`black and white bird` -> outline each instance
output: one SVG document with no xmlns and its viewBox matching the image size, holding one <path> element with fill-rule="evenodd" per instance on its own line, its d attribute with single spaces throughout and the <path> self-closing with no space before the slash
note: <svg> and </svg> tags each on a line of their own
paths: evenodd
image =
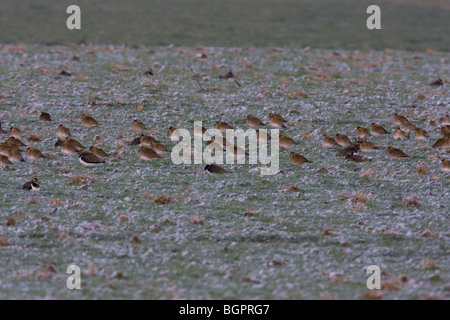
<svg viewBox="0 0 450 320">
<path fill-rule="evenodd" d="M 22 187 L 23 190 L 30 191 L 38 192 L 40 189 L 40 183 L 38 179 L 36 178 L 32 178 L 32 180 L 28 182 L 25 183 Z"/>
<path fill-rule="evenodd" d="M 82 150 L 79 155 L 79 162 L 85 166 L 87 167 L 91 167 L 96 166 L 96 165 L 105 163 L 105 161 L 101 159 L 92 153 L 85 150 Z"/>
</svg>

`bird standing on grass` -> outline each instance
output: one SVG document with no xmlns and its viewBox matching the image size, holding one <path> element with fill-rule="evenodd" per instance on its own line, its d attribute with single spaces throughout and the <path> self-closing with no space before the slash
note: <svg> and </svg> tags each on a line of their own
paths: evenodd
<svg viewBox="0 0 450 320">
<path fill-rule="evenodd" d="M 52 121 L 51 116 L 51 115 L 45 112 L 41 112 L 40 117 L 39 115 L 39 120 L 44 123 L 50 122 Z"/>
<path fill-rule="evenodd" d="M 70 131 L 68 128 L 61 124 L 60 124 L 57 129 L 56 134 L 58 139 L 62 141 L 63 141 L 67 138 L 71 136 Z"/>
<path fill-rule="evenodd" d="M 251 115 L 248 115 L 246 119 L 246 124 L 250 127 L 256 129 L 260 127 L 265 125 L 260 119 Z"/>
<path fill-rule="evenodd" d="M 370 133 L 368 129 L 358 126 L 355 132 L 356 137 L 359 139 L 365 140 L 366 139 L 370 136 Z"/>
<path fill-rule="evenodd" d="M 346 136 L 341 134 L 336 134 L 336 138 L 335 140 L 339 145 L 344 147 L 348 147 L 351 143 L 350 139 Z"/>
<path fill-rule="evenodd" d="M 440 168 L 442 172 L 446 173 L 450 173 L 450 161 L 446 159 L 442 159 Z"/>
<path fill-rule="evenodd" d="M 268 116 L 270 126 L 274 128 L 285 128 L 287 127 L 283 124 L 287 122 L 282 116 L 278 114 L 270 113 Z"/>
<path fill-rule="evenodd" d="M 40 183 L 38 179 L 33 177 L 31 181 L 25 183 L 22 187 L 23 190 L 30 191 L 38 192 L 40 189 Z"/>
<path fill-rule="evenodd" d="M 325 134 L 324 134 L 322 139 L 322 143 L 323 147 L 328 148 L 333 148 L 340 147 L 340 145 L 334 139 L 330 137 Z"/>
<path fill-rule="evenodd" d="M 100 125 L 100 124 L 97 120 L 92 117 L 88 116 L 84 114 L 82 116 L 81 122 L 84 127 L 89 128 L 95 127 Z"/>
<path fill-rule="evenodd" d="M 210 173 L 221 174 L 227 173 L 228 171 L 221 167 L 217 165 L 213 164 L 207 164 L 204 169 L 206 171 Z"/>
<path fill-rule="evenodd" d="M 390 159 L 397 160 L 405 158 L 406 158 L 410 157 L 401 150 L 396 148 L 389 146 L 388 149 L 388 156 Z"/>
<path fill-rule="evenodd" d="M 79 162 L 85 166 L 88 167 L 92 167 L 96 165 L 105 163 L 105 161 L 101 159 L 92 153 L 85 150 L 82 150 L 79 155 Z"/>
<path fill-rule="evenodd" d="M 27 152 L 26 155 L 28 160 L 32 162 L 35 161 L 39 160 L 45 157 L 40 150 L 33 148 L 27 148 Z"/>
<path fill-rule="evenodd" d="M 157 153 L 156 151 L 148 147 L 144 146 L 142 147 L 141 147 L 138 153 L 139 160 L 140 159 L 146 161 L 150 161 L 161 158 Z"/>
<path fill-rule="evenodd" d="M 292 152 L 290 153 L 290 157 L 289 159 L 291 164 L 292 164 L 296 166 L 300 166 L 306 163 L 312 163 L 308 159 L 301 155 L 294 152 Z"/>
</svg>

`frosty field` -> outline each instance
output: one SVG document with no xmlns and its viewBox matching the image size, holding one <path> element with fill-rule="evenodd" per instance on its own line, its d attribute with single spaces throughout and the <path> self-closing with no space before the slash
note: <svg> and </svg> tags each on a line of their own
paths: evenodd
<svg viewBox="0 0 450 320">
<path fill-rule="evenodd" d="M 28 142 L 49 157 L 36 163 L 22 162 L 0 171 L 0 299 L 26 298 L 97 299 L 114 298 L 187 299 L 306 299 L 327 298 L 350 299 L 404 299 L 449 298 L 449 240 L 450 176 L 439 171 L 440 158 L 450 159 L 449 154 L 430 147 L 441 136 L 436 120 L 450 112 L 449 84 L 429 86 L 437 78 L 450 79 L 449 52 L 434 52 L 314 50 L 301 48 L 139 47 L 87 45 L 48 46 L 0 45 L 0 120 L 4 129 L 14 126 L 23 130 L 22 141 L 34 133 L 42 142 Z M 280 153 L 280 173 L 273 176 L 260 176 L 257 165 L 223 165 L 230 173 L 222 175 L 207 174 L 200 165 L 173 165 L 168 154 L 161 160 L 146 163 L 137 158 L 138 147 L 129 144 L 138 134 L 131 131 L 131 122 L 138 118 L 150 128 L 148 132 L 170 148 L 175 144 L 165 137 L 169 126 L 193 130 L 193 121 L 203 121 L 205 128 L 213 128 L 215 121 L 226 121 L 236 127 L 246 129 L 245 118 L 249 113 L 266 121 L 271 111 L 282 115 L 289 121 L 281 133 L 296 139 L 298 146 Z M 322 135 L 346 134 L 354 139 L 354 128 L 376 122 L 392 132 L 395 127 L 389 120 L 396 111 L 430 133 L 428 141 L 393 140 L 392 135 L 369 139 L 383 148 L 367 156 L 373 159 L 367 163 L 352 163 L 321 146 Z M 84 168 L 75 157 L 65 157 L 54 144 L 59 123 L 69 127 L 73 136 L 87 147 L 98 146 L 111 154 L 103 167 Z M 370 265 L 379 265 L 382 271 L 382 291 L 368 292 L 365 269 Z M 65 269 L 71 264 L 80 265 L 82 272 L 82 290 L 67 290 Z M 388 160 L 386 148 L 390 145 L 404 150 L 411 158 L 399 161 Z M 20 186 L 34 176 L 41 180 L 41 190 L 38 194 L 22 191 Z M 289 151 L 300 153 L 313 162 L 300 168 L 289 164 Z M 81 114 L 93 116 L 102 124 L 99 128 L 86 129 L 80 125 Z M 218 77 L 228 72 L 231 67 L 242 87 Z M 54 122 L 42 123 L 38 120 L 41 110 L 51 114 Z M 429 169 L 424 175 L 416 168 L 422 164 Z M 204 91 L 192 78 L 197 73 Z M 7 140 L 7 134 L 0 134 L 0 141 Z M 151 68 L 154 76 L 143 74 Z"/>
</svg>

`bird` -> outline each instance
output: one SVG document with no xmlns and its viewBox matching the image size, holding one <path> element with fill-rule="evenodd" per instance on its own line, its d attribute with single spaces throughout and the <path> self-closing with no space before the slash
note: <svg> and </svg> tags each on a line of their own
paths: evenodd
<svg viewBox="0 0 450 320">
<path fill-rule="evenodd" d="M 61 124 L 60 124 L 57 129 L 56 134 L 58 139 L 62 141 L 63 141 L 67 138 L 71 136 L 70 131 L 68 128 Z"/>
<path fill-rule="evenodd" d="M 178 129 L 178 132 L 177 129 L 173 127 L 169 127 L 168 134 L 167 132 L 167 137 L 172 141 L 179 141 L 180 137 L 180 133 Z"/>
<path fill-rule="evenodd" d="M 395 125 L 400 126 L 402 122 L 408 122 L 407 118 L 402 115 L 398 114 L 399 113 L 395 113 L 392 118 L 392 123 Z"/>
<path fill-rule="evenodd" d="M 15 149 L 10 149 L 8 153 L 8 158 L 11 163 L 25 162 L 24 161 L 26 160 L 24 160 L 22 155 L 19 150 Z"/>
<path fill-rule="evenodd" d="M 90 152 L 99 158 L 103 160 L 105 158 L 109 156 L 105 151 L 99 148 L 92 146 L 91 146 L 89 150 Z"/>
<path fill-rule="evenodd" d="M 400 128 L 396 128 L 393 133 L 393 138 L 397 140 L 403 140 L 405 137 L 406 136 L 405 132 L 403 132 Z"/>
<path fill-rule="evenodd" d="M 41 112 L 40 117 L 39 115 L 39 120 L 42 122 L 47 123 L 45 122 L 50 122 L 52 121 L 51 116 L 51 115 L 45 112 Z"/>
<path fill-rule="evenodd" d="M 446 150 L 450 148 L 450 138 L 449 136 L 445 136 L 441 138 L 440 138 L 433 144 L 433 148 L 437 148 L 439 149 Z"/>
<path fill-rule="evenodd" d="M 234 150 L 232 151 L 235 158 L 241 158 L 249 155 L 245 150 L 235 145 L 231 149 L 231 145 L 227 147 L 227 152 L 230 152 L 230 149 Z"/>
<path fill-rule="evenodd" d="M 138 152 L 138 155 L 139 159 L 146 161 L 149 161 L 161 158 L 156 152 L 156 151 L 148 147 L 144 146 L 143 147 L 142 146 Z"/>
<path fill-rule="evenodd" d="M 6 167 L 11 164 L 12 164 L 9 160 L 7 156 L 3 155 L 0 155 L 0 166 L 2 167 Z"/>
<path fill-rule="evenodd" d="M 40 150 L 33 148 L 27 148 L 27 152 L 26 155 L 28 160 L 32 162 L 35 161 L 39 160 L 45 157 Z"/>
<path fill-rule="evenodd" d="M 2 125 L 0 121 L 0 133 L 6 133 L 6 131 L 2 129 Z"/>
<path fill-rule="evenodd" d="M 271 126 L 274 128 L 285 128 L 287 127 L 283 124 L 287 122 L 282 116 L 278 114 L 270 113 L 268 116 L 270 126 Z"/>
<path fill-rule="evenodd" d="M 289 159 L 290 163 L 296 166 L 300 166 L 306 163 L 310 163 L 312 162 L 303 156 L 297 153 L 293 152 L 290 153 L 290 157 Z"/>
<path fill-rule="evenodd" d="M 146 129 L 146 125 L 140 121 L 136 119 L 132 122 L 131 127 L 132 131 L 141 132 L 145 130 Z"/>
<path fill-rule="evenodd" d="M 402 121 L 400 125 L 400 129 L 408 135 L 409 138 L 410 133 L 414 132 L 416 128 L 414 124 L 413 124 L 407 120 L 403 121 Z"/>
<path fill-rule="evenodd" d="M 38 179 L 33 177 L 31 181 L 26 182 L 22 187 L 22 190 L 38 192 L 40 189 L 40 183 Z"/>
<path fill-rule="evenodd" d="M 298 144 L 291 138 L 283 135 L 279 135 L 279 147 L 280 147 L 284 149 L 288 149 L 293 147 Z"/>
<path fill-rule="evenodd" d="M 389 145 L 388 149 L 388 156 L 390 159 L 397 160 L 404 158 L 410 157 L 401 150 L 390 146 Z"/>
<path fill-rule="evenodd" d="M 226 122 L 218 121 L 217 121 L 215 125 L 216 125 L 216 129 L 217 129 L 223 132 L 226 132 L 226 130 L 231 129 L 235 129 L 227 123 Z"/>
<path fill-rule="evenodd" d="M 158 155 L 162 155 L 168 153 L 169 151 L 164 145 L 156 141 L 152 141 L 150 144 L 151 149 L 153 149 Z"/>
<path fill-rule="evenodd" d="M 443 116 L 443 117 L 439 119 L 440 126 L 442 127 L 450 125 L 450 119 L 449 115 L 447 115 Z"/>
<path fill-rule="evenodd" d="M 142 146 L 151 147 L 151 144 L 155 142 L 159 142 L 156 139 L 151 136 L 149 136 L 142 134 L 139 140 L 139 141 Z"/>
<path fill-rule="evenodd" d="M 203 136 L 207 130 L 206 128 L 196 125 L 194 127 L 194 137 L 197 137 L 202 138 Z"/>
<path fill-rule="evenodd" d="M 261 134 L 259 133 L 263 131 L 257 130 L 256 131 L 257 140 L 260 142 L 266 142 L 271 140 L 271 137 L 267 131 L 265 131 L 265 134 Z"/>
<path fill-rule="evenodd" d="M 345 148 L 341 150 L 337 153 L 337 156 L 346 157 L 344 156 L 351 155 L 357 153 L 360 149 L 360 143 L 352 143 L 351 145 L 346 148 Z"/>
<path fill-rule="evenodd" d="M 82 125 L 87 128 L 90 128 L 95 127 L 100 125 L 100 123 L 92 117 L 88 116 L 84 114 L 83 113 L 81 120 Z"/>
<path fill-rule="evenodd" d="M 374 136 L 381 136 L 389 133 L 386 129 L 379 125 L 375 123 L 372 123 L 371 126 L 370 133 Z"/>
<path fill-rule="evenodd" d="M 335 148 L 340 146 L 334 139 L 325 134 L 324 134 L 322 139 L 322 143 L 323 147 L 328 148 Z"/>
<path fill-rule="evenodd" d="M 425 130 L 418 128 L 415 129 L 415 134 L 414 136 L 416 140 L 418 140 L 422 141 L 427 139 L 428 138 L 428 134 Z"/>
<path fill-rule="evenodd" d="M 221 167 L 217 165 L 213 164 L 207 164 L 204 169 L 204 171 L 206 171 L 210 173 L 221 174 L 227 173 L 228 171 Z"/>
<path fill-rule="evenodd" d="M 105 163 L 106 162 L 92 153 L 85 150 L 83 150 L 79 152 L 79 162 L 85 166 L 88 167 L 92 167 L 96 165 Z"/>
<path fill-rule="evenodd" d="M 20 129 L 13 127 L 11 127 L 9 131 L 9 136 L 12 137 L 17 138 L 15 139 L 20 139 L 22 133 Z"/>
<path fill-rule="evenodd" d="M 370 133 L 368 129 L 358 126 L 355 132 L 356 137 L 359 139 L 367 139 L 370 135 Z"/>
<path fill-rule="evenodd" d="M 450 173 L 450 160 L 444 159 L 442 159 L 440 167 L 441 171 L 445 173 Z"/>
<path fill-rule="evenodd" d="M 371 152 L 376 150 L 374 149 L 378 149 L 372 142 L 364 141 L 360 143 L 360 150 L 363 152 Z"/>
<path fill-rule="evenodd" d="M 0 155 L 7 156 L 9 151 L 11 148 L 15 148 L 18 149 L 16 145 L 12 146 L 6 143 L 0 143 Z"/>
<path fill-rule="evenodd" d="M 239 87 L 241 86 L 239 82 L 235 79 L 235 75 L 233 73 L 231 69 L 230 69 L 228 73 L 223 75 L 219 75 L 219 78 L 222 79 L 233 79 L 233 80 Z"/>
<path fill-rule="evenodd" d="M 346 136 L 341 134 L 336 134 L 336 136 L 335 140 L 339 145 L 344 147 L 348 147 L 351 143 L 350 139 Z"/>
<path fill-rule="evenodd" d="M 345 157 L 346 160 L 356 162 L 368 162 L 372 160 L 373 159 L 368 158 L 355 154 L 347 154 Z"/>
<path fill-rule="evenodd" d="M 256 129 L 260 127 L 265 125 L 260 119 L 251 115 L 248 115 L 246 119 L 246 124 L 250 127 Z"/>
<path fill-rule="evenodd" d="M 62 153 L 67 156 L 72 156 L 78 153 L 84 149 L 84 146 L 82 145 L 77 141 L 71 138 L 66 138 L 64 142 L 62 143 L 61 148 Z"/>
<path fill-rule="evenodd" d="M 446 126 L 441 127 L 441 132 L 443 136 L 450 136 L 450 125 L 446 125 Z"/>
<path fill-rule="evenodd" d="M 6 140 L 6 144 L 10 145 L 11 146 L 16 146 L 17 148 L 21 148 L 27 146 L 27 145 L 20 140 L 16 138 L 12 137 L 10 137 Z"/>
</svg>

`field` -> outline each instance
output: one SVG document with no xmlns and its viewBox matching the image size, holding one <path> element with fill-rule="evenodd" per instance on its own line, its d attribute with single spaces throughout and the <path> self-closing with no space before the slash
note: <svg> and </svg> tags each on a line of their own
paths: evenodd
<svg viewBox="0 0 450 320">
<path fill-rule="evenodd" d="M 4 129 L 14 125 L 23 129 L 24 141 L 33 132 L 43 141 L 30 144 L 46 152 L 49 158 L 36 163 L 23 162 L 1 172 L 0 233 L 3 237 L 0 260 L 0 298 L 253 298 L 288 299 L 329 297 L 344 298 L 371 298 L 365 286 L 365 267 L 375 264 L 381 267 L 386 287 L 382 294 L 384 298 L 448 297 L 449 176 L 439 172 L 439 158 L 449 156 L 430 147 L 440 134 L 434 121 L 448 111 L 449 97 L 445 87 L 433 87 L 428 84 L 439 74 L 448 78 L 448 53 L 416 54 L 395 51 L 373 52 L 286 49 L 180 48 L 131 48 L 106 46 L 45 47 L 47 46 L 1 46 L 1 119 Z M 288 118 L 287 130 L 281 131 L 299 142 L 298 146 L 280 154 L 280 174 L 262 177 L 251 165 L 224 165 L 231 173 L 224 175 L 206 174 L 200 165 L 173 165 L 169 157 L 146 164 L 137 158 L 137 148 L 128 144 L 136 135 L 129 127 L 135 117 L 146 123 L 155 137 L 171 147 L 165 135 L 169 125 L 192 130 L 193 120 L 201 120 L 208 129 L 219 119 L 244 129 L 247 113 L 264 118 L 274 110 Z M 410 159 L 399 161 L 388 160 L 385 148 L 370 155 L 374 160 L 364 164 L 348 162 L 321 146 L 322 133 L 333 135 L 339 132 L 352 136 L 355 126 L 377 122 L 392 132 L 391 115 L 396 111 L 431 133 L 429 141 L 419 142 L 412 139 L 394 141 L 391 136 L 370 139 L 381 146 L 395 145 L 411 155 Z M 85 146 L 96 145 L 113 154 L 105 166 L 90 169 L 82 166 L 75 157 L 65 157 L 54 147 L 56 126 L 65 124 Z M 76 292 L 65 289 L 67 266 L 73 262 L 82 268 L 82 291 Z M 288 155 L 293 149 L 314 162 L 300 169 L 289 164 Z M 34 194 L 19 190 L 33 175 L 41 180 L 41 192 Z M 102 122 L 99 128 L 85 129 L 79 122 L 83 112 Z M 242 87 L 217 77 L 227 71 L 232 66 Z M 45 124 L 38 122 L 39 111 L 51 112 L 53 122 Z M 188 66 L 201 75 L 204 91 L 200 90 Z M 416 167 L 423 164 L 430 170 L 425 174 L 417 174 Z M 143 74 L 151 67 L 155 73 L 154 77 Z M 376 169 L 372 176 L 363 177 L 370 168 Z M 60 75 L 63 69 L 73 76 Z M 208 58 L 196 58 L 200 52 Z M 5 224 L 10 217 L 15 223 Z"/>
<path fill-rule="evenodd" d="M 65 27 L 67 1 L 24 1 L 0 4 L 0 121 L 4 131 L 13 126 L 22 129 L 21 140 L 45 153 L 46 160 L 20 162 L 0 170 L 0 299 L 449 299 L 450 175 L 439 171 L 441 159 L 450 159 L 450 153 L 431 147 L 441 135 L 437 119 L 450 113 L 450 68 L 448 8 L 447 1 L 381 0 L 383 29 L 377 33 L 365 29 L 367 1 L 357 8 L 350 0 L 303 1 L 300 7 L 292 0 L 256 2 L 252 0 L 202 1 L 142 1 L 126 6 L 116 0 L 101 2 L 76 1 L 82 7 L 82 31 L 70 32 Z M 205 128 L 213 128 L 216 121 L 225 121 L 237 128 L 247 129 L 245 119 L 249 113 L 266 121 L 270 112 L 282 114 L 288 121 L 281 133 L 294 139 L 299 145 L 280 152 L 280 171 L 276 175 L 263 176 L 258 172 L 263 165 L 223 165 L 228 174 L 208 174 L 202 165 L 174 165 L 168 153 L 163 159 L 147 162 L 138 159 L 138 147 L 129 144 L 138 134 L 130 129 L 134 118 L 146 123 L 149 133 L 171 149 L 175 144 L 165 136 L 170 126 L 192 130 L 194 121 L 202 121 Z M 349 162 L 321 144 L 323 134 L 345 134 L 354 139 L 355 128 L 376 122 L 392 133 L 395 128 L 390 119 L 396 111 L 429 133 L 429 140 L 419 141 L 414 139 L 394 140 L 391 135 L 368 139 L 381 148 L 372 153 L 360 153 L 373 160 L 365 163 Z M 56 129 L 60 123 L 71 129 L 72 136 L 87 147 L 98 146 L 110 154 L 104 166 L 85 168 L 76 157 L 63 156 L 56 144 Z M 377 264 L 382 270 L 382 291 L 368 291 L 366 267 Z M 68 290 L 66 268 L 73 263 L 81 267 L 82 290 Z M 288 162 L 291 150 L 306 156 L 312 163 L 297 168 Z M 387 159 L 387 146 L 403 149 L 411 158 L 398 161 Z M 36 193 L 21 190 L 22 185 L 35 176 L 41 181 L 41 191 Z M 89 114 L 102 124 L 89 130 L 81 125 L 81 114 Z M 219 77 L 231 69 L 241 85 Z M 45 124 L 38 120 L 42 110 L 51 114 L 53 121 Z M 442 86 L 429 85 L 439 78 L 445 80 Z M 0 133 L 1 143 L 8 138 L 7 133 Z"/>
</svg>

